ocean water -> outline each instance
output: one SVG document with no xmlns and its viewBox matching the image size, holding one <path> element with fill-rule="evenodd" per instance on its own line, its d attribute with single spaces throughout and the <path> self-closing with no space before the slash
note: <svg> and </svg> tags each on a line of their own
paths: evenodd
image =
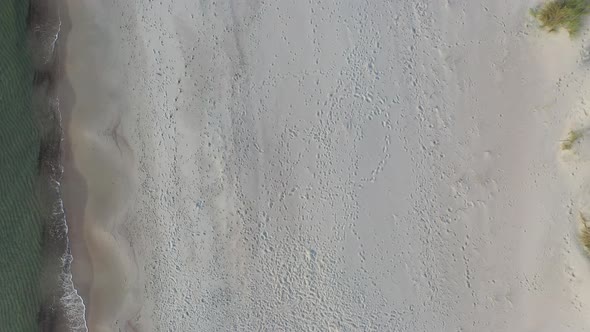
<svg viewBox="0 0 590 332">
<path fill-rule="evenodd" d="M 38 331 L 38 317 L 41 300 L 40 282 L 42 263 L 43 230 L 39 194 L 39 167 L 40 133 L 32 107 L 33 71 L 28 41 L 27 28 L 28 1 L 18 0 L 1 0 L 0 5 L 0 94 L 0 262 L 0 331 Z"/>
</svg>

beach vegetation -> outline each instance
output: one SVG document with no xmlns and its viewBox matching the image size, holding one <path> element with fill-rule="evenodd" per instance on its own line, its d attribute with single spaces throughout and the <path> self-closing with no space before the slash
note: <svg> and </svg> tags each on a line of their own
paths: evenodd
<svg viewBox="0 0 590 332">
<path fill-rule="evenodd" d="M 583 19 L 590 11 L 590 0 L 551 0 L 531 10 L 529 13 L 539 21 L 541 27 L 550 32 L 555 32 L 561 29 L 565 29 L 569 34 L 572 37 L 578 34 L 582 26 Z"/>
<path fill-rule="evenodd" d="M 588 221 L 582 213 L 580 213 L 579 216 L 580 222 L 582 225 L 579 236 L 580 241 L 586 253 L 590 254 L 590 228 L 588 225 Z"/>
<path fill-rule="evenodd" d="M 571 130 L 568 134 L 567 138 L 561 142 L 561 149 L 562 151 L 571 150 L 576 141 L 582 138 L 583 134 L 582 130 Z"/>
</svg>

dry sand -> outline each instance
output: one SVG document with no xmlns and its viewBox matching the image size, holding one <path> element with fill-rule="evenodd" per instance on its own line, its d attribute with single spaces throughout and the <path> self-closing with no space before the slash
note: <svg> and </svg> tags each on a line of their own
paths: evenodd
<svg viewBox="0 0 590 332">
<path fill-rule="evenodd" d="M 567 186 L 568 168 L 582 169 L 584 164 L 558 153 L 560 140 L 571 126 L 583 126 L 589 70 L 585 57 L 587 33 L 574 42 L 562 34 L 548 36 L 538 30 L 527 13 L 533 1 L 301 1 L 114 1 L 67 0 L 72 29 L 67 38 L 67 74 L 76 100 L 71 108 L 67 140 L 71 148 L 69 200 L 86 198 L 77 218 L 75 204 L 71 209 L 75 281 L 86 303 L 89 331 L 266 331 L 589 331 L 590 273 L 588 263 L 576 241 L 576 212 L 584 202 L 580 177 Z M 85 182 L 73 180 L 76 172 Z"/>
</svg>

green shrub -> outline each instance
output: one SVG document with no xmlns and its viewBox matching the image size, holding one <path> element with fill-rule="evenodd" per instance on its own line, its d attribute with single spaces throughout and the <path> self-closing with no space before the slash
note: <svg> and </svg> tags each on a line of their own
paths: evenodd
<svg viewBox="0 0 590 332">
<path fill-rule="evenodd" d="M 588 222 L 582 213 L 579 214 L 580 222 L 582 225 L 579 236 L 580 241 L 585 251 L 589 254 L 590 254 L 590 228 L 587 223 Z"/>
<path fill-rule="evenodd" d="M 566 29 L 570 36 L 575 36 L 579 31 L 582 25 L 582 20 L 583 16 L 589 13 L 590 8 L 588 0 L 552 0 L 535 9 L 531 9 L 531 13 L 540 23 L 541 27 L 551 32 L 555 32 L 562 28 Z"/>
<path fill-rule="evenodd" d="M 572 149 L 574 143 L 583 136 L 583 132 L 580 130 L 573 130 L 568 133 L 568 137 L 564 140 L 562 141 L 561 146 L 561 150 L 571 150 L 571 147 Z"/>
</svg>

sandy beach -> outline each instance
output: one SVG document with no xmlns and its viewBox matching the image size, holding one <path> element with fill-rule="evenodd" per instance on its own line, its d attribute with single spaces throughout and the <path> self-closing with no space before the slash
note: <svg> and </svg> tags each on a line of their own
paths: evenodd
<svg viewBox="0 0 590 332">
<path fill-rule="evenodd" d="M 66 38 L 64 93 L 68 93 L 66 136 L 65 196 L 72 246 L 74 283 L 85 303 L 88 331 L 590 331 L 590 262 L 577 242 L 577 214 L 587 210 L 585 175 L 586 140 L 580 140 L 573 156 L 560 151 L 560 143 L 571 129 L 588 127 L 586 92 L 590 83 L 587 28 L 578 39 L 542 32 L 527 11 L 539 2 L 423 1 L 338 1 L 322 3 L 294 1 L 114 1 L 62 0 L 71 26 Z"/>
</svg>

